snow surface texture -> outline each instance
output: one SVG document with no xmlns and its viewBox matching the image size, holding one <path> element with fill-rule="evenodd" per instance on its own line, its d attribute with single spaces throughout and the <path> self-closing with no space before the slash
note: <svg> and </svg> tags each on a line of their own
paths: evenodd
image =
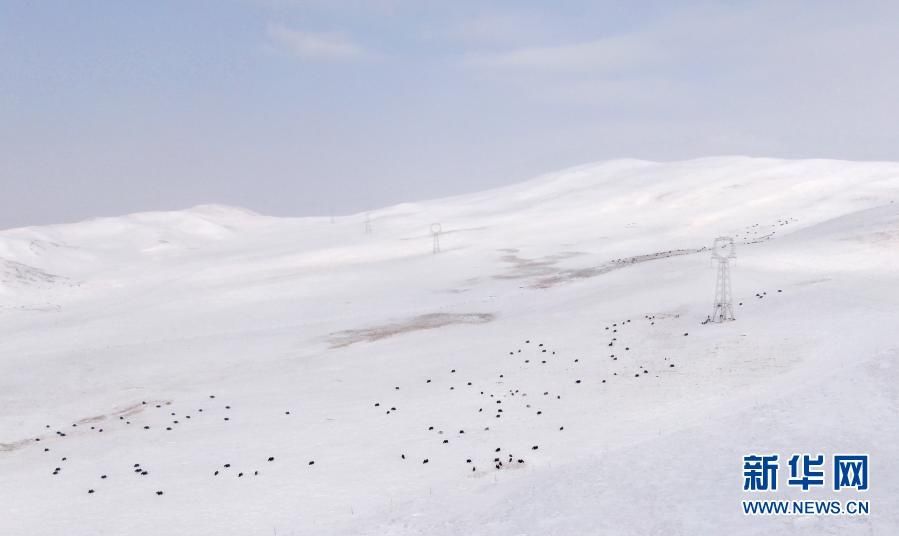
<svg viewBox="0 0 899 536">
<path fill-rule="evenodd" d="M 578 167 L 507 188 L 372 211 L 370 234 L 364 233 L 366 214 L 335 218 L 275 219 L 220 205 L 5 231 L 0 239 L 0 533 L 7 536 L 404 534 L 899 535 L 899 219 L 899 164 L 728 158 L 666 163 L 625 160 Z M 870 517 L 748 517 L 741 514 L 743 454 L 779 452 L 784 465 L 791 452 L 871 454 Z M 734 235 L 739 245 L 733 271 L 736 322 L 701 326 L 711 312 L 715 273 L 706 249 L 718 235 Z M 442 223 L 441 253 L 432 255 L 432 222 Z M 772 498 L 799 498 L 801 493 L 785 489 Z M 801 498 L 833 497 L 827 489 Z"/>
</svg>

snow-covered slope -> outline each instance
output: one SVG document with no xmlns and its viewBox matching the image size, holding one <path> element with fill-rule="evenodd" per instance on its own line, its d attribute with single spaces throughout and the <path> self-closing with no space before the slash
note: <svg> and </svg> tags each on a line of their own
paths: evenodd
<svg viewBox="0 0 899 536">
<path fill-rule="evenodd" d="M 335 218 L 269 218 L 231 207 L 213 206 L 0 232 L 0 535 L 527 534 L 896 534 L 899 530 L 899 344 L 892 327 L 899 324 L 899 164 L 782 160 L 727 157 L 668 163 L 622 160 L 583 166 L 482 193 L 386 208 L 369 213 L 371 234 L 364 233 L 366 214 Z M 753 452 L 867 452 L 872 456 L 871 516 L 747 518 L 740 511 L 743 455 Z M 719 234 L 738 238 L 738 258 L 734 267 L 737 322 L 701 326 L 711 309 L 714 275 L 706 249 Z M 441 253 L 433 255 L 429 224 L 442 223 Z"/>
</svg>

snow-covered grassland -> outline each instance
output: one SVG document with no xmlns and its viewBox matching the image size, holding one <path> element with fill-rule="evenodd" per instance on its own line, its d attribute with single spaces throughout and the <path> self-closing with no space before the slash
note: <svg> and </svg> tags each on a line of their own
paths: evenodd
<svg viewBox="0 0 899 536">
<path fill-rule="evenodd" d="M 354 534 L 642 535 L 899 534 L 899 203 L 899 164 L 727 157 L 668 163 L 622 160 L 583 166 L 482 193 L 373 210 L 369 235 L 363 214 L 335 218 L 274 218 L 231 207 L 210 206 L 0 232 L 0 534 L 7 536 L 218 536 Z M 870 516 L 743 516 L 742 456 L 751 453 L 870 453 Z M 707 248 L 719 234 L 736 237 L 738 257 L 733 266 L 736 322 L 701 326 L 711 309 L 715 277 Z M 442 223 L 441 253 L 433 255 L 430 223 Z M 799 498 L 800 492 L 785 488 L 776 498 Z M 807 497 L 832 497 L 827 488 Z"/>
</svg>

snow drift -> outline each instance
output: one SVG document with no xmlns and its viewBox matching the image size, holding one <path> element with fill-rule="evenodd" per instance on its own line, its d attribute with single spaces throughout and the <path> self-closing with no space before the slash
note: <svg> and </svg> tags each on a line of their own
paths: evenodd
<svg viewBox="0 0 899 536">
<path fill-rule="evenodd" d="M 337 218 L 270 218 L 236 208 L 210 206 L 0 232 L 0 531 L 11 535 L 494 534 L 895 534 L 899 529 L 899 429 L 899 344 L 890 327 L 898 324 L 899 164 L 727 157 L 667 163 L 624 160 L 587 165 L 477 194 L 388 207 L 370 212 L 372 234 L 364 234 L 364 213 Z M 739 510 L 742 455 L 755 452 L 867 452 L 872 458 L 871 516 L 750 519 Z M 737 321 L 722 325 L 699 325 L 711 310 L 714 276 L 706 249 L 718 235 L 733 235 L 739 244 L 733 276 Z M 430 223 L 442 223 L 441 254 L 431 255 Z"/>
</svg>

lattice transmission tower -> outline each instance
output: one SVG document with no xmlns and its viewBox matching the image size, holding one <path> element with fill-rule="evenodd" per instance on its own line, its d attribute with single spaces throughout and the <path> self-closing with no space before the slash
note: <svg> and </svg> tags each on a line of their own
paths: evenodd
<svg viewBox="0 0 899 536">
<path fill-rule="evenodd" d="M 731 237 L 717 237 L 714 242 L 712 250 L 712 260 L 717 262 L 717 273 L 713 313 L 710 317 L 710 321 L 717 323 L 734 320 L 730 265 L 730 260 L 736 258 L 735 243 Z"/>
<path fill-rule="evenodd" d="M 440 223 L 432 223 L 430 227 L 430 231 L 433 238 L 433 254 L 437 254 L 441 251 L 439 237 L 442 231 L 442 227 Z"/>
</svg>

